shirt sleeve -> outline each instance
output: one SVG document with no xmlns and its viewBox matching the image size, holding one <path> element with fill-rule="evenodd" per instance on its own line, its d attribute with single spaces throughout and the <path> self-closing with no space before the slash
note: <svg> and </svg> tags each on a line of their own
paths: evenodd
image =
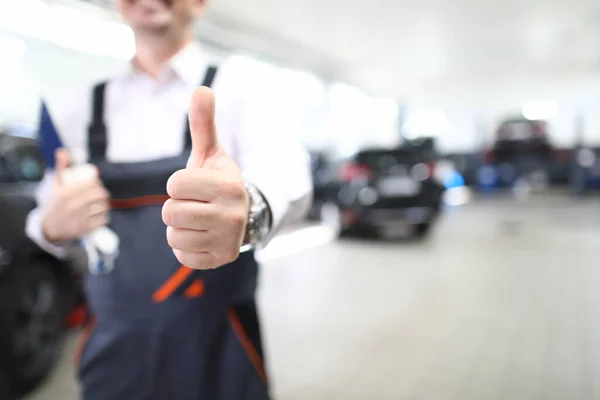
<svg viewBox="0 0 600 400">
<path fill-rule="evenodd" d="M 312 194 L 312 179 L 310 171 L 310 158 L 307 150 L 299 140 L 293 126 L 289 126 L 289 121 L 286 117 L 285 107 L 278 105 L 276 99 L 268 99 L 264 92 L 250 86 L 238 85 L 239 91 L 233 106 L 232 117 L 236 122 L 232 127 L 236 145 L 236 160 L 246 179 L 258 188 L 268 203 L 272 216 L 272 232 L 278 231 L 288 223 L 287 215 L 299 215 L 303 213 L 293 208 L 297 206 L 305 208 L 300 200 Z"/>
<path fill-rule="evenodd" d="M 42 103 L 38 129 L 38 140 L 39 148 L 45 162 L 46 170 L 43 177 L 36 190 L 35 198 L 36 206 L 27 216 L 25 227 L 25 234 L 43 250 L 60 259 L 67 257 L 68 253 L 68 244 L 62 243 L 58 244 L 47 241 L 43 233 L 42 223 L 44 210 L 51 198 L 54 182 L 55 151 L 59 148 L 64 147 L 72 148 L 84 145 L 85 135 L 85 127 L 89 112 L 86 111 L 90 103 L 83 91 L 75 93 L 74 98 L 59 105 L 52 109 L 45 103 Z M 89 93 L 89 89 L 85 88 L 85 93 Z"/>
<path fill-rule="evenodd" d="M 35 208 L 28 214 L 25 227 L 25 232 L 27 236 L 43 250 L 51 254 L 60 259 L 64 259 L 67 255 L 67 248 L 66 244 L 56 244 L 48 242 L 45 238 L 43 233 L 42 224 L 43 212 L 42 207 L 44 203 L 44 200 L 50 197 L 54 178 L 52 171 L 46 171 L 45 175 L 37 188 L 36 199 L 38 206 Z"/>
</svg>

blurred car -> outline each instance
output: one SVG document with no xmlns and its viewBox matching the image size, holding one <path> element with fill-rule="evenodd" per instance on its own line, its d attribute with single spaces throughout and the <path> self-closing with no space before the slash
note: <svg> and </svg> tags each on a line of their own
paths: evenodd
<svg viewBox="0 0 600 400">
<path fill-rule="evenodd" d="M 559 171 L 549 170 L 555 158 L 554 150 L 549 140 L 548 123 L 542 120 L 530 120 L 523 117 L 515 117 L 502 120 L 495 131 L 494 140 L 491 146 L 483 155 L 483 161 L 477 172 L 478 185 L 482 188 L 502 188 L 513 187 L 524 182 L 534 187 L 543 188 L 549 184 L 551 178 L 550 173 L 554 175 Z"/>
<path fill-rule="evenodd" d="M 566 187 L 570 184 L 572 177 L 573 164 L 575 156 L 575 150 L 571 148 L 555 148 L 552 153 L 551 159 L 549 161 L 547 166 L 549 185 Z"/>
<path fill-rule="evenodd" d="M 438 160 L 440 156 L 437 151 L 436 146 L 436 138 L 432 137 L 425 136 L 421 136 L 410 139 L 406 139 L 402 147 L 410 150 L 416 153 L 418 153 L 420 158 L 429 162 L 433 162 L 434 160 Z"/>
<path fill-rule="evenodd" d="M 322 207 L 320 218 L 339 235 L 350 233 L 373 233 L 379 236 L 391 238 L 411 236 L 421 238 L 427 236 L 442 208 L 444 187 L 435 177 L 435 163 L 429 156 L 411 147 L 394 149 L 370 149 L 359 152 L 341 167 L 339 174 L 340 184 L 335 192 Z"/>
<path fill-rule="evenodd" d="M 473 153 L 465 152 L 463 153 L 449 153 L 444 155 L 443 159 L 450 162 L 455 166 L 456 170 L 463 178 L 466 186 L 472 187 L 477 185 L 477 174 L 482 162 L 480 153 Z"/>
<path fill-rule="evenodd" d="M 77 300 L 77 279 L 74 271 L 68 263 L 62 262 L 42 251 L 27 238 L 24 232 L 26 216 L 35 205 L 34 192 L 44 170 L 44 164 L 34 139 L 0 133 L 0 368 L 11 391 L 20 396 L 36 387 L 50 372 L 58 356 L 65 327 L 65 320 Z"/>
<path fill-rule="evenodd" d="M 322 206 L 335 190 L 339 183 L 336 175 L 335 164 L 324 152 L 315 152 L 310 152 L 313 186 L 313 198 L 311 210 L 308 215 L 308 219 L 314 221 L 320 219 L 321 209 Z"/>
<path fill-rule="evenodd" d="M 600 150 L 589 147 L 585 147 L 581 146 L 575 153 L 575 163 L 574 167 L 575 169 L 574 173 L 579 175 L 581 190 L 586 191 L 596 191 L 600 189 Z"/>
<path fill-rule="evenodd" d="M 548 125 L 546 121 L 540 120 L 530 120 L 518 117 L 516 118 L 508 118 L 500 123 L 495 133 L 495 138 L 488 156 L 488 161 L 499 163 L 525 157 L 535 157 L 541 159 L 549 159 L 551 155 L 552 149 L 549 140 Z"/>
</svg>

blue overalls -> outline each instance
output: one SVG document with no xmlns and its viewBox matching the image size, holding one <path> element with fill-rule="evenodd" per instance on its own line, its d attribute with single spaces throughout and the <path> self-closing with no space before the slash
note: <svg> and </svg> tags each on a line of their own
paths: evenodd
<svg viewBox="0 0 600 400">
<path fill-rule="evenodd" d="M 98 167 L 102 182 L 111 194 L 111 227 L 120 236 L 120 252 L 111 273 L 85 276 L 85 292 L 90 318 L 81 341 L 78 372 L 84 400 L 265 400 L 269 398 L 262 353 L 255 300 L 258 268 L 252 252 L 242 253 L 234 263 L 209 271 L 195 271 L 179 264 L 167 242 L 162 215 L 162 205 L 167 200 L 166 183 L 171 174 L 186 166 L 191 142 L 188 138 L 185 153 L 175 157 L 140 163 L 110 163 L 105 160 L 106 128 L 103 119 L 105 83 L 96 86 L 94 90 L 93 120 L 89 128 L 89 160 Z M 217 69 L 210 67 L 203 84 L 209 87 Z M 184 133 L 189 137 L 189 127 Z"/>
</svg>

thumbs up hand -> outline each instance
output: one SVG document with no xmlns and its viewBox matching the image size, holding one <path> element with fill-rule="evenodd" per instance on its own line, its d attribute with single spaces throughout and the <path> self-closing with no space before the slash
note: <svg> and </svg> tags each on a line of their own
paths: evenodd
<svg viewBox="0 0 600 400">
<path fill-rule="evenodd" d="M 162 212 L 163 220 L 167 226 L 167 240 L 179 262 L 193 269 L 212 269 L 220 267 L 237 259 L 245 234 L 250 202 L 243 180 L 241 171 L 234 161 L 227 155 L 219 143 L 215 123 L 215 101 L 211 90 L 205 87 L 196 89 L 191 102 L 189 115 L 192 144 L 191 154 L 186 168 L 175 172 L 167 182 L 167 192 L 171 198 L 164 204 Z"/>
</svg>

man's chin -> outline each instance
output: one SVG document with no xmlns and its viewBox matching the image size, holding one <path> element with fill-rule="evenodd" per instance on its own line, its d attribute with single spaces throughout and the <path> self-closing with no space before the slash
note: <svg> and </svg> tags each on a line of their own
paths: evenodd
<svg viewBox="0 0 600 400">
<path fill-rule="evenodd" d="M 166 17 L 162 18 L 153 18 L 148 20 L 138 21 L 134 24 L 132 24 L 137 30 L 149 33 L 153 32 L 157 33 L 161 33 L 169 30 L 172 21 L 170 17 Z"/>
</svg>

